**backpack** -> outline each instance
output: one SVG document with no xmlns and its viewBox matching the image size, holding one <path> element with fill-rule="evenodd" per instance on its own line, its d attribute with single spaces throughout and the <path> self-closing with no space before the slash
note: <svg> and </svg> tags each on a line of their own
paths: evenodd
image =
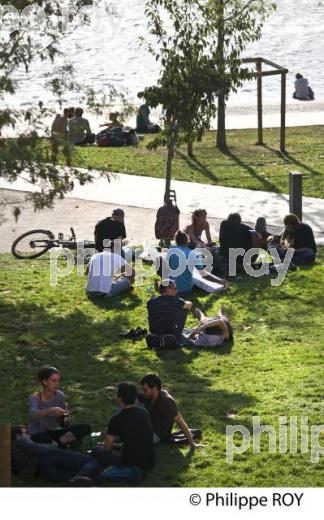
<svg viewBox="0 0 324 520">
<path fill-rule="evenodd" d="M 179 228 L 179 218 L 180 212 L 179 208 L 171 203 L 172 204 L 166 204 L 160 208 L 157 213 L 155 227 L 155 235 L 157 239 L 168 239 L 172 240 L 175 234 Z"/>
</svg>

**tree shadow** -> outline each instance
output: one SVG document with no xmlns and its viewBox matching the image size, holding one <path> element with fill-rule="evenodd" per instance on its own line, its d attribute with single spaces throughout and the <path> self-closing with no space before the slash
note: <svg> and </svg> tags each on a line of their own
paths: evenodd
<svg viewBox="0 0 324 520">
<path fill-rule="evenodd" d="M 262 176 L 258 174 L 256 170 L 251 166 L 245 162 L 236 155 L 228 148 L 225 150 L 221 151 L 222 154 L 230 159 L 246 171 L 255 179 L 261 183 L 266 189 L 266 191 L 270 191 L 276 193 L 280 196 L 280 191 L 278 187 L 270 181 L 266 179 Z M 284 195 L 281 197 L 284 198 Z"/>
<path fill-rule="evenodd" d="M 178 150 L 177 149 L 176 153 L 179 157 L 187 163 L 191 170 L 198 172 L 202 174 L 208 179 L 216 183 L 219 181 L 219 178 L 209 169 L 200 161 L 195 157 L 197 156 L 189 157 L 184 153 Z"/>
<path fill-rule="evenodd" d="M 287 151 L 283 152 L 281 152 L 265 144 L 264 143 L 263 147 L 275 154 L 282 159 L 285 159 L 287 163 L 289 162 L 293 164 L 302 168 L 313 175 L 317 176 L 321 176 L 323 174 L 322 173 L 316 170 L 315 170 L 308 166 L 304 163 L 298 160 Z"/>
</svg>

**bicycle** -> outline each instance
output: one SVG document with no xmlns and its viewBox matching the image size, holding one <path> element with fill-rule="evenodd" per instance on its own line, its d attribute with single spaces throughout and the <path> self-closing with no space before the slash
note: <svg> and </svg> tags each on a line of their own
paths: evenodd
<svg viewBox="0 0 324 520">
<path fill-rule="evenodd" d="M 12 243 L 11 251 L 15 258 L 20 259 L 35 259 L 40 257 L 53 248 L 60 248 L 72 250 L 77 250 L 79 242 L 77 242 L 75 233 L 73 228 L 70 227 L 71 235 L 68 239 L 64 239 L 63 233 L 59 233 L 56 239 L 54 233 L 49 230 L 37 229 L 22 234 Z M 83 248 L 95 249 L 95 245 L 94 241 L 87 241 L 81 241 Z"/>
</svg>

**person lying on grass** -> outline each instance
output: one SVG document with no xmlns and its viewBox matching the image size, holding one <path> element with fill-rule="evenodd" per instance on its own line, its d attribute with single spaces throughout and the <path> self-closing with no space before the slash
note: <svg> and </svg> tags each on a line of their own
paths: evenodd
<svg viewBox="0 0 324 520">
<path fill-rule="evenodd" d="M 193 311 L 194 315 L 198 320 L 198 326 L 190 333 L 189 339 L 194 346 L 205 347 L 210 347 L 221 346 L 225 342 L 233 338 L 233 330 L 229 320 L 225 313 L 224 306 L 221 306 L 217 315 L 209 318 L 205 316 L 201 310 L 197 308 Z"/>
<path fill-rule="evenodd" d="M 38 391 L 31 395 L 29 402 L 29 415 L 30 419 L 28 427 L 28 431 L 33 441 L 43 443 L 53 443 L 59 447 L 63 447 L 81 441 L 84 436 L 91 434 L 91 425 L 83 424 L 70 425 L 69 422 L 70 415 L 64 393 L 59 389 L 60 383 L 60 372 L 56 367 L 44 366 L 39 370 L 37 378 L 42 388 Z"/>
<path fill-rule="evenodd" d="M 201 430 L 190 430 L 180 413 L 173 398 L 166 390 L 162 389 L 162 383 L 158 373 L 148 373 L 140 381 L 142 392 L 138 396 L 138 401 L 144 405 L 150 416 L 154 434 L 154 443 L 160 442 L 182 444 L 189 444 L 192 449 L 203 447 L 194 441 L 201 437 Z M 175 423 L 181 430 L 172 432 Z"/>
<path fill-rule="evenodd" d="M 99 477 L 100 473 L 100 464 L 90 457 L 78 452 L 67 450 L 63 450 L 56 448 L 51 445 L 34 442 L 31 435 L 27 433 L 25 426 L 13 426 L 11 430 L 12 454 L 12 472 L 24 478 L 33 478 L 38 477 L 48 481 L 69 483 L 69 485 L 82 486 L 89 486 L 95 484 L 95 479 Z"/>
</svg>

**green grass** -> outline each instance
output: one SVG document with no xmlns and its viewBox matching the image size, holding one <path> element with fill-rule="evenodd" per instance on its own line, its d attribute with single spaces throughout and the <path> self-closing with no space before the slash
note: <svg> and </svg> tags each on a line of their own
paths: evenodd
<svg viewBox="0 0 324 520">
<path fill-rule="evenodd" d="M 121 380 L 138 381 L 146 371 L 158 371 L 170 392 L 174 395 L 185 418 L 191 426 L 202 429 L 204 448 L 192 454 L 187 448 L 160 446 L 157 450 L 158 465 L 143 483 L 147 486 L 324 486 L 324 458 L 317 464 L 310 463 L 310 453 L 293 455 L 268 454 L 264 437 L 260 456 L 250 450 L 234 458 L 232 466 L 225 462 L 225 431 L 227 425 L 242 424 L 251 429 L 252 416 L 260 416 L 262 421 L 278 429 L 278 416 L 308 416 L 310 425 L 323 423 L 323 338 L 324 328 L 323 313 L 324 249 L 320 253 L 320 263 L 312 269 L 301 269 L 289 274 L 281 288 L 272 287 L 269 278 L 243 280 L 234 284 L 230 292 L 221 296 L 195 294 L 195 302 L 211 315 L 223 303 L 227 306 L 235 329 L 235 340 L 232 346 L 209 350 L 187 349 L 158 355 L 147 348 L 144 340 L 136 343 L 118 338 L 120 330 L 140 326 L 147 326 L 145 306 L 151 282 L 123 298 L 97 302 L 89 301 L 84 292 L 85 280 L 75 274 L 61 279 L 56 287 L 49 287 L 49 258 L 32 261 L 18 261 L 7 255 L 0 255 L 0 315 L 1 331 L 0 354 L 0 393 L 4 406 L 0 408 L 1 420 L 19 423 L 27 421 L 27 403 L 29 395 L 36 389 L 35 374 L 40 365 L 47 363 L 60 367 L 62 376 L 62 388 L 66 393 L 76 421 L 89 421 L 97 431 L 102 429 L 115 408 L 113 386 Z M 15 479 L 15 486 L 39 484 Z M 228 418 L 225 414 L 234 414 L 235 418 Z M 189 325 L 194 323 L 190 317 Z"/>
<path fill-rule="evenodd" d="M 279 151 L 279 129 L 268 129 L 264 131 L 264 140 L 267 146 L 256 146 L 256 130 L 228 130 L 228 151 L 223 153 L 215 149 L 215 132 L 207 133 L 203 141 L 195 145 L 195 159 L 188 159 L 185 147 L 179 148 L 174 163 L 173 178 L 179 180 L 225 186 L 287 193 L 289 188 L 288 183 L 288 171 L 299 171 L 303 173 L 304 196 L 323 197 L 324 189 L 324 126 L 287 128 L 287 155 L 282 155 Z M 150 137 L 146 136 L 145 141 L 135 148 L 106 148 L 88 147 L 76 150 L 73 160 L 74 165 L 83 167 L 102 168 L 108 171 L 155 177 L 165 177 L 166 148 L 160 148 L 156 151 L 148 151 L 146 147 Z"/>
</svg>

